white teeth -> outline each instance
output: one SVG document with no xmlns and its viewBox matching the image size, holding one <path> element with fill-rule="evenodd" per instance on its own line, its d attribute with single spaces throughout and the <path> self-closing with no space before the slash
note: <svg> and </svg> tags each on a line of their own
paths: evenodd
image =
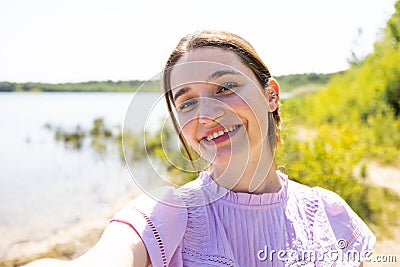
<svg viewBox="0 0 400 267">
<path fill-rule="evenodd" d="M 227 131 L 228 132 L 230 132 L 234 130 L 236 128 L 232 126 L 228 128 Z"/>
<path fill-rule="evenodd" d="M 218 137 L 221 136 L 226 133 L 231 132 L 237 129 L 240 126 L 236 125 L 238 126 L 232 126 L 228 128 L 223 131 L 222 130 L 209 135 L 206 139 L 208 140 L 206 141 L 209 141 Z"/>
</svg>

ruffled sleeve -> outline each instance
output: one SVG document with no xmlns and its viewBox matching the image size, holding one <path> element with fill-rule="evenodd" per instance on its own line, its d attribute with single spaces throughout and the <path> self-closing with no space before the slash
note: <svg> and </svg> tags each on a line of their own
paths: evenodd
<svg viewBox="0 0 400 267">
<path fill-rule="evenodd" d="M 316 189 L 320 197 L 324 209 L 336 239 L 336 246 L 338 250 L 347 255 L 349 255 L 350 259 L 348 259 L 354 263 L 354 266 L 358 266 L 360 262 L 362 262 L 371 250 L 376 241 L 376 237 L 368 227 L 362 220 L 339 195 L 331 191 L 317 187 Z M 357 257 L 354 262 L 351 257 L 356 254 L 350 253 L 351 252 L 358 251 Z M 350 264 L 345 266 L 351 266 Z"/>
<path fill-rule="evenodd" d="M 187 224 L 187 210 L 183 202 L 179 197 L 175 195 L 175 191 L 173 187 L 163 187 L 141 196 L 131 202 L 114 215 L 110 222 L 115 223 L 122 223 L 126 224 L 136 231 L 143 241 L 148 253 L 153 266 L 169 266 L 177 264 L 181 261 L 179 250 L 181 249 L 181 243 Z"/>
</svg>

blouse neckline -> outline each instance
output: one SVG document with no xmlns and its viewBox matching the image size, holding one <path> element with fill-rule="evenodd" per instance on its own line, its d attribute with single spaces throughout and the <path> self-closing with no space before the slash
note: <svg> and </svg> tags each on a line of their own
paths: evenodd
<svg viewBox="0 0 400 267">
<path fill-rule="evenodd" d="M 208 172 L 202 171 L 199 177 L 204 187 L 203 188 L 215 196 L 220 196 L 220 198 L 231 203 L 249 206 L 261 206 L 277 204 L 282 202 L 287 199 L 288 191 L 288 176 L 279 171 L 276 171 L 278 176 L 284 183 L 282 187 L 278 192 L 274 193 L 267 193 L 257 194 L 241 192 L 235 192 L 221 186 L 213 180 L 210 176 Z"/>
</svg>

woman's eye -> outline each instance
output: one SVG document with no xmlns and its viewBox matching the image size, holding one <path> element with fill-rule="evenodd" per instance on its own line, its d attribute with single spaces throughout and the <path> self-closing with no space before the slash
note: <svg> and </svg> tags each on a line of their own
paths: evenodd
<svg viewBox="0 0 400 267">
<path fill-rule="evenodd" d="M 178 106 L 179 107 L 179 111 L 182 111 L 183 112 L 191 110 L 192 107 L 196 104 L 197 104 L 198 101 L 195 99 L 188 99 Z"/>
<path fill-rule="evenodd" d="M 225 83 L 224 83 L 220 85 L 219 86 L 217 92 L 217 94 L 221 94 L 222 93 L 231 91 L 237 87 L 238 87 L 238 84 L 235 82 L 227 82 Z"/>
</svg>

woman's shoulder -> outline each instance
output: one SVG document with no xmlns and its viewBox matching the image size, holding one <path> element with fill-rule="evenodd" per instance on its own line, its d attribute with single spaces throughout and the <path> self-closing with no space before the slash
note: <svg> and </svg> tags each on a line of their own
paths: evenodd
<svg viewBox="0 0 400 267">
<path fill-rule="evenodd" d="M 289 201 L 296 202 L 296 205 L 307 209 L 311 209 L 313 213 L 317 213 L 318 210 L 321 215 L 321 209 L 323 212 L 323 214 L 327 216 L 329 220 L 332 220 L 332 224 L 336 224 L 336 220 L 340 220 L 340 219 L 353 221 L 356 219 L 362 221 L 358 216 L 340 195 L 330 190 L 317 186 L 312 187 L 289 179 Z"/>
<path fill-rule="evenodd" d="M 176 189 L 171 186 L 163 186 L 144 193 L 128 203 L 113 216 L 111 222 L 121 222 L 127 224 L 133 228 L 142 236 L 141 233 L 151 230 L 150 232 L 165 232 L 163 233 L 173 232 L 173 228 L 180 225 L 179 229 L 183 229 L 186 227 L 187 219 L 187 210 L 184 203 L 179 196 L 176 195 Z"/>
<path fill-rule="evenodd" d="M 347 205 L 344 199 L 336 193 L 332 191 L 319 186 L 309 186 L 289 179 L 288 186 L 290 195 L 295 198 L 299 200 L 308 201 L 317 201 L 324 205 L 328 210 L 337 208 L 342 207 Z"/>
<path fill-rule="evenodd" d="M 123 208 L 116 215 L 126 212 L 130 213 L 133 210 L 140 213 L 147 217 L 155 217 L 170 219 L 177 216 L 181 217 L 185 215 L 185 203 L 177 193 L 176 187 L 171 186 L 162 186 L 143 193 L 131 201 Z"/>
<path fill-rule="evenodd" d="M 188 204 L 187 201 L 187 195 L 197 191 L 202 188 L 204 182 L 200 177 L 182 186 L 178 187 L 170 185 L 159 186 L 148 191 L 143 191 L 141 195 L 138 196 L 127 204 L 121 211 L 132 210 L 132 209 L 149 216 L 156 216 L 161 218 L 163 217 L 186 216 Z"/>
<path fill-rule="evenodd" d="M 375 236 L 365 223 L 343 198 L 336 193 L 332 191 L 318 186 L 314 187 L 307 186 L 294 181 L 290 181 L 289 186 L 289 201 L 296 201 L 296 203 L 290 203 L 288 207 L 297 205 L 298 212 L 303 214 L 308 220 L 313 229 L 312 231 L 319 236 L 332 236 L 335 241 L 336 247 L 344 250 L 367 251 L 371 249 L 376 240 Z"/>
<path fill-rule="evenodd" d="M 173 258 L 174 254 L 183 238 L 188 219 L 187 210 L 183 201 L 176 193 L 176 188 L 169 186 L 163 186 L 144 193 L 129 203 L 123 208 L 117 212 L 111 220 L 114 223 L 122 223 L 127 225 L 139 235 L 145 245 L 153 266 L 166 266 Z"/>
<path fill-rule="evenodd" d="M 333 191 L 324 188 L 319 186 L 315 186 L 311 187 L 289 179 L 289 193 L 292 198 L 296 199 L 296 201 L 303 203 L 311 204 L 312 203 L 319 208 L 324 210 L 328 216 L 338 216 L 341 214 L 344 216 L 356 216 L 358 217 L 352 209 L 344 199 L 338 194 Z"/>
</svg>

